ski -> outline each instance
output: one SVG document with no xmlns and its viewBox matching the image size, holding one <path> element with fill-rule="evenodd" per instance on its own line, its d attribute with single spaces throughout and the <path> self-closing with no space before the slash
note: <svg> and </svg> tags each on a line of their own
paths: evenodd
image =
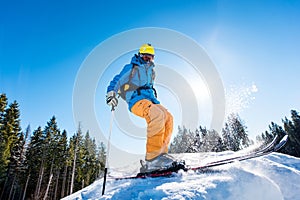
<svg viewBox="0 0 300 200">
<path fill-rule="evenodd" d="M 138 173 L 138 174 L 134 176 L 124 177 L 109 177 L 115 180 L 134 179 L 156 178 L 157 177 L 168 177 L 172 176 L 177 173 L 181 170 L 186 171 L 191 171 L 204 172 L 208 170 L 213 167 L 219 166 L 231 163 L 238 161 L 242 161 L 267 155 L 273 152 L 279 151 L 282 147 L 284 147 L 288 139 L 288 135 L 285 135 L 279 142 L 278 136 L 275 137 L 269 144 L 264 147 L 260 149 L 243 155 L 239 155 L 207 163 L 203 165 L 195 167 L 190 167 L 181 162 L 177 163 L 173 163 L 173 165 L 171 168 L 150 172 L 142 173 Z"/>
<path fill-rule="evenodd" d="M 286 143 L 288 139 L 288 135 L 286 135 L 279 141 L 281 142 L 277 143 L 277 137 L 275 137 L 273 141 L 268 145 L 264 148 L 255 152 L 243 155 L 221 160 L 208 163 L 202 166 L 201 166 L 190 168 L 187 170 L 200 171 L 205 170 L 209 168 L 226 164 L 233 163 L 233 162 L 246 160 L 259 157 L 270 154 L 270 153 L 279 151 Z"/>
<path fill-rule="evenodd" d="M 267 154 L 265 153 L 269 153 L 280 150 L 278 149 L 280 148 L 275 148 L 278 140 L 278 135 L 276 135 L 272 141 L 269 144 L 262 148 L 252 152 L 245 154 L 227 158 L 228 159 L 223 159 L 207 163 L 203 166 L 192 168 L 193 169 L 205 167 L 211 167 L 215 165 L 220 165 L 233 162 L 236 161 L 240 161 L 246 159 L 248 159 L 261 156 Z M 285 138 L 285 136 L 281 139 L 286 142 L 287 140 L 287 135 Z M 279 141 L 278 145 L 280 143 Z M 285 144 L 284 142 L 283 146 Z"/>
</svg>

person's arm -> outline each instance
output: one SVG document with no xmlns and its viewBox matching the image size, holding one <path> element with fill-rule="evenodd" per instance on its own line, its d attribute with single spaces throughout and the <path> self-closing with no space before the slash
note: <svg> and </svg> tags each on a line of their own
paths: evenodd
<svg viewBox="0 0 300 200">
<path fill-rule="evenodd" d="M 121 78 L 127 74 L 128 76 L 128 72 L 132 69 L 132 65 L 130 64 L 126 65 L 125 65 L 121 72 L 112 79 L 114 80 L 112 80 L 107 88 L 107 93 L 111 91 L 115 91 L 117 94 L 119 87 L 119 82 Z"/>
</svg>

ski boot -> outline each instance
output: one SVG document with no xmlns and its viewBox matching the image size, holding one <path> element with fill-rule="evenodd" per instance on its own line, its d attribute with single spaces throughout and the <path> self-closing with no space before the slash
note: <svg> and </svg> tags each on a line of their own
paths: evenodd
<svg viewBox="0 0 300 200">
<path fill-rule="evenodd" d="M 171 170 L 176 168 L 177 169 L 184 169 L 185 165 L 185 162 L 176 160 L 175 158 L 168 154 L 162 154 L 157 157 L 151 160 L 147 161 L 140 160 L 140 162 L 142 166 L 140 169 L 140 172 L 143 173 L 147 173 L 155 171 L 161 171 L 171 169 Z"/>
</svg>

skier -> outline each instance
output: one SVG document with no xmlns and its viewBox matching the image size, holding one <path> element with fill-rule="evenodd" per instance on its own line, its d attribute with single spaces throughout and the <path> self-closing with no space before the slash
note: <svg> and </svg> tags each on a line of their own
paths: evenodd
<svg viewBox="0 0 300 200">
<path fill-rule="evenodd" d="M 107 88 L 106 102 L 109 106 L 116 107 L 118 104 L 118 100 L 117 95 L 121 96 L 127 103 L 129 111 L 136 115 L 145 119 L 147 123 L 147 131 L 146 154 L 145 158 L 146 162 L 142 162 L 141 172 L 150 172 L 171 167 L 175 163 L 175 159 L 171 156 L 167 154 L 173 128 L 173 118 L 166 108 L 161 105 L 157 98 L 156 90 L 153 87 L 155 75 L 154 68 L 154 58 L 155 52 L 154 47 L 149 44 L 143 44 L 140 48 L 138 53 L 133 56 L 130 64 L 125 65 L 120 73 L 114 77 Z"/>
</svg>

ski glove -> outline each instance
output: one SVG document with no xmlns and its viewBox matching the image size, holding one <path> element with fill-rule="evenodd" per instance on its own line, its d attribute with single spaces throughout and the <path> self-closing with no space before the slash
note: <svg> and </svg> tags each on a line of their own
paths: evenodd
<svg viewBox="0 0 300 200">
<path fill-rule="evenodd" d="M 116 96 L 116 92 L 114 91 L 109 91 L 106 96 L 106 102 L 109 106 L 116 107 L 118 104 L 118 100 Z"/>
</svg>

